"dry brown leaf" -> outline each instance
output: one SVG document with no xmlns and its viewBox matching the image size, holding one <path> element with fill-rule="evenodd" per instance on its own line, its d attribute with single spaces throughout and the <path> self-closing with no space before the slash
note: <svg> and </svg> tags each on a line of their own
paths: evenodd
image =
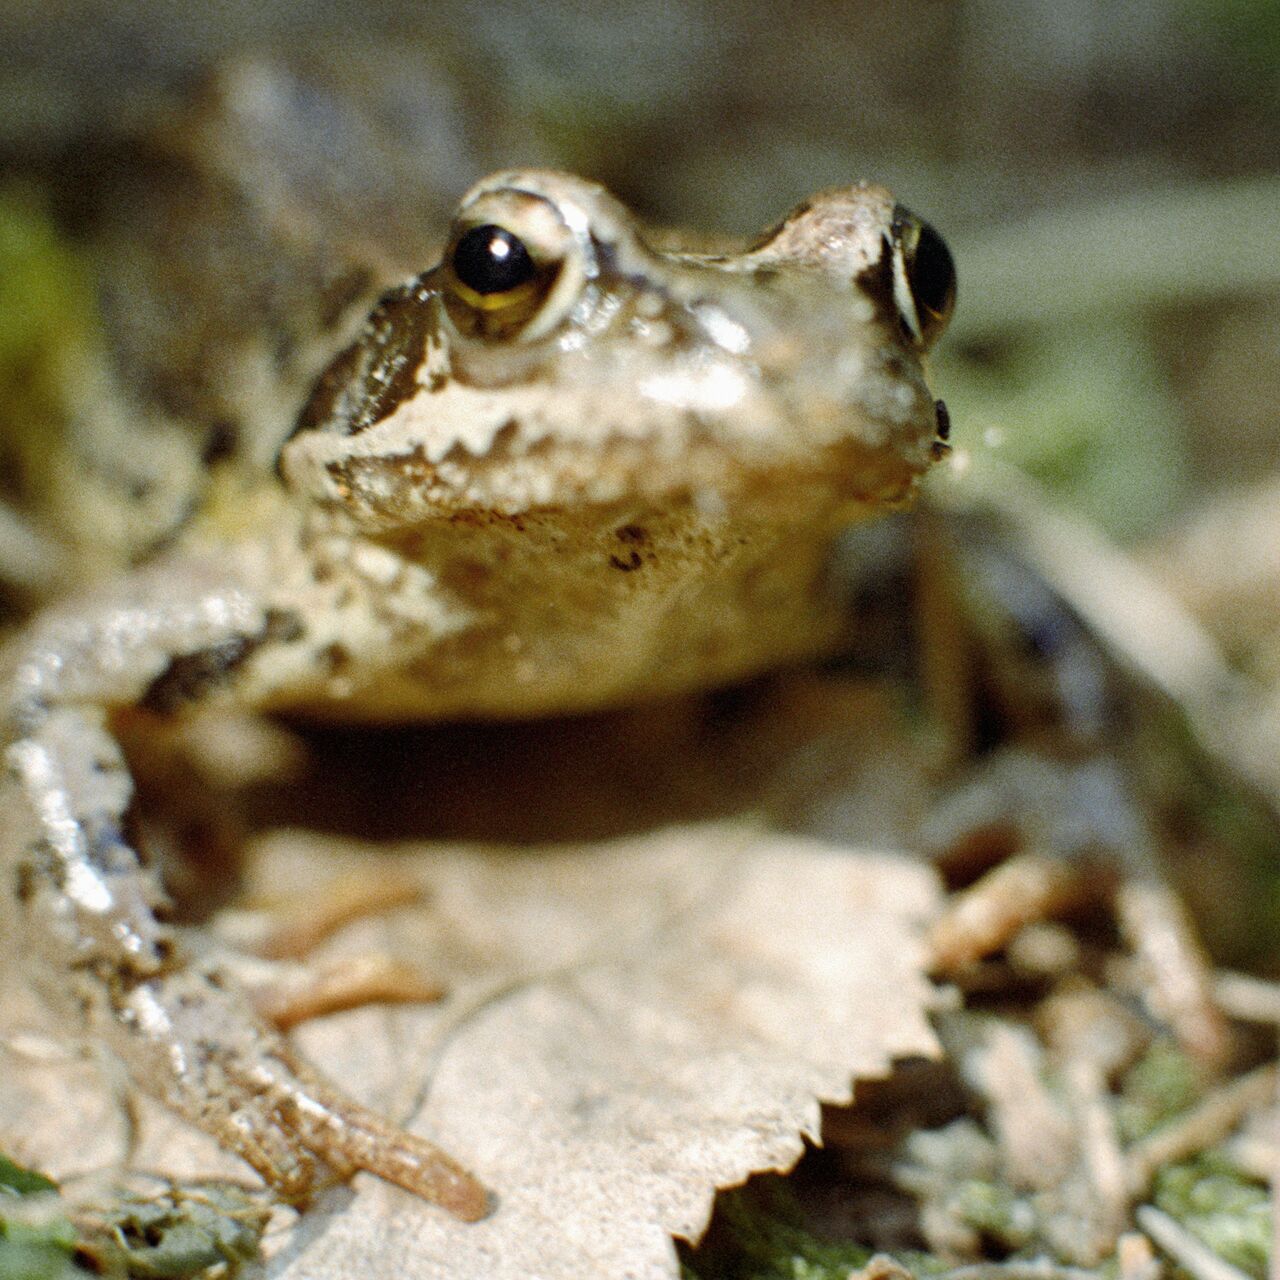
<svg viewBox="0 0 1280 1280">
<path fill-rule="evenodd" d="M 820 1101 L 846 1101 L 854 1079 L 884 1074 L 895 1057 L 936 1052 L 925 1018 L 932 992 L 920 971 L 919 927 L 937 908 L 937 890 L 930 870 L 903 858 L 721 824 L 671 829 L 645 838 L 546 850 L 368 848 L 297 832 L 264 839 L 253 871 L 263 894 L 391 862 L 422 875 L 429 904 L 351 926 L 321 956 L 388 947 L 440 976 L 454 994 L 438 1007 L 365 1008 L 308 1024 L 296 1036 L 309 1056 L 354 1094 L 442 1144 L 499 1192 L 498 1209 L 483 1224 L 464 1226 L 399 1190 L 365 1176 L 328 1194 L 293 1230 L 270 1235 L 268 1274 L 281 1280 L 393 1275 L 409 1280 L 544 1280 L 678 1276 L 672 1234 L 695 1239 L 705 1227 L 716 1188 L 739 1183 L 755 1170 L 788 1168 L 818 1130 Z M 100 1089 L 95 1100 L 83 1066 L 66 1062 L 60 1096 L 54 1066 L 10 1051 L 0 1086 L 0 1142 L 26 1134 L 19 1153 L 58 1173 L 119 1155 L 119 1126 L 104 1122 Z M 228 1169 L 206 1143 L 148 1106 L 135 1165 L 185 1174 Z"/>
</svg>

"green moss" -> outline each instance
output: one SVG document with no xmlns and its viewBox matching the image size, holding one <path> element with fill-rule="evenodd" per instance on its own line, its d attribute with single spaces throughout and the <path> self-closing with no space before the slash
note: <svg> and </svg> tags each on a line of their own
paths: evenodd
<svg viewBox="0 0 1280 1280">
<path fill-rule="evenodd" d="M 71 1222 L 57 1210 L 57 1185 L 42 1174 L 19 1165 L 0 1154 L 0 1280 L 82 1280 L 85 1275 L 74 1263 L 76 1233 Z"/>
<path fill-rule="evenodd" d="M 0 1280 L 85 1280 L 89 1273 L 76 1266 L 70 1253 L 57 1243 L 17 1242 L 0 1237 Z"/>
<path fill-rule="evenodd" d="M 1260 1280 L 1268 1274 L 1272 1228 L 1270 1198 L 1266 1189 L 1240 1175 L 1236 1170 L 1211 1153 L 1192 1161 L 1162 1169 L 1157 1176 L 1153 1199 L 1156 1206 L 1172 1216 L 1223 1259 Z"/>
<path fill-rule="evenodd" d="M 254 1260 L 267 1215 L 259 1204 L 234 1187 L 210 1186 L 196 1192 L 172 1193 L 149 1201 L 124 1200 L 106 1211 L 104 1236 L 95 1246 L 95 1256 L 121 1268 L 133 1280 L 184 1280 L 201 1275 L 211 1268 L 226 1265 L 222 1275 L 233 1275 L 240 1264 Z"/>
<path fill-rule="evenodd" d="M 256 1258 L 267 1215 L 262 1203 L 237 1187 L 214 1184 L 178 1189 L 148 1199 L 126 1194 L 108 1204 L 73 1208 L 65 1206 L 53 1181 L 0 1155 L 0 1280 L 166 1280 L 191 1280 L 214 1272 L 222 1280 L 231 1280 L 243 1264 Z"/>
<path fill-rule="evenodd" d="M 756 1179 L 746 1188 L 724 1194 L 717 1203 L 716 1221 L 710 1242 L 683 1260 L 682 1273 L 684 1280 L 847 1280 L 850 1272 L 864 1267 L 875 1251 L 857 1244 L 823 1241 L 803 1226 L 803 1214 L 789 1185 L 778 1178 Z M 899 1255 L 896 1259 L 916 1275 L 925 1276 L 943 1270 L 945 1265 L 930 1256 L 915 1253 Z"/>
<path fill-rule="evenodd" d="M 971 1179 L 960 1183 L 951 1202 L 951 1208 L 957 1219 L 1007 1250 L 1018 1250 L 1033 1242 L 1037 1225 L 1034 1211 L 1024 1197 L 1017 1196 L 1008 1186 L 990 1181 Z"/>
<path fill-rule="evenodd" d="M 1277 821 L 1268 799 L 1210 758 L 1182 708 L 1171 703 L 1154 704 L 1136 729 L 1135 758 L 1139 758 L 1171 825 L 1187 833 L 1184 847 L 1170 849 L 1169 874 L 1194 919 L 1208 951 L 1218 964 L 1255 971 L 1271 972 L 1280 953 L 1280 859 L 1276 859 Z"/>
<path fill-rule="evenodd" d="M 1206 889 L 1203 865 L 1198 870 L 1198 884 L 1189 874 L 1182 877 L 1189 890 L 1200 889 L 1193 899 L 1197 921 L 1204 921 L 1203 933 L 1218 961 L 1248 968 L 1273 966 L 1280 949 L 1280 861 L 1276 857 L 1276 823 L 1268 805 L 1231 780 L 1206 777 L 1199 793 L 1202 801 L 1199 814 L 1209 834 L 1215 839 L 1228 865 Z M 1230 884 L 1230 892 L 1223 892 L 1224 884 Z"/>
<path fill-rule="evenodd" d="M 19 1166 L 7 1157 L 0 1155 L 0 1194 L 7 1193 L 11 1195 L 24 1196 L 57 1190 L 57 1184 L 38 1172 Z"/>
<path fill-rule="evenodd" d="M 1125 1074 L 1116 1111 L 1117 1126 L 1123 1140 L 1128 1143 L 1140 1139 L 1192 1106 L 1199 1100 L 1200 1090 L 1196 1068 L 1190 1059 L 1171 1040 L 1157 1040 L 1135 1065 Z"/>
</svg>

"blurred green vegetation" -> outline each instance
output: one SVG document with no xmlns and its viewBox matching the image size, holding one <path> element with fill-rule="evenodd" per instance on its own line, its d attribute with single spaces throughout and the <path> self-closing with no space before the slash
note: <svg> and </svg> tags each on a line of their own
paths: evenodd
<svg viewBox="0 0 1280 1280">
<path fill-rule="evenodd" d="M 19 180 L 0 185 L 0 498 L 21 507 L 34 491 L 50 483 L 59 453 L 55 442 L 62 432 L 71 392 L 97 332 L 97 309 L 87 262 L 55 226 L 42 193 L 33 184 Z"/>
<path fill-rule="evenodd" d="M 0 1280 L 83 1280 L 87 1273 L 75 1265 L 76 1229 L 60 1210 L 56 1184 L 37 1172 L 27 1169 L 0 1155 Z"/>
<path fill-rule="evenodd" d="M 789 1180 L 765 1174 L 718 1198 L 715 1219 L 704 1245 L 683 1254 L 685 1280 L 844 1280 L 867 1264 L 875 1251 L 860 1244 L 825 1240 L 815 1231 L 812 1215 Z M 960 1227 L 972 1230 L 1003 1259 L 1029 1261 L 1047 1256 L 1035 1194 L 1009 1186 L 999 1175 L 999 1161 L 991 1162 L 996 1175 L 980 1174 L 971 1156 L 980 1148 L 994 1154 L 997 1141 L 978 1118 L 964 1117 L 940 1129 L 916 1131 L 894 1158 L 910 1166 L 926 1145 L 931 1150 L 935 1174 L 949 1169 L 953 1180 L 943 1199 L 946 1214 Z M 1160 1170 L 1149 1200 L 1225 1259 L 1258 1280 L 1267 1275 L 1271 1246 L 1271 1219 L 1268 1189 L 1233 1163 L 1221 1149 L 1213 1149 L 1196 1158 Z M 1173 1123 L 1205 1097 L 1203 1078 L 1196 1066 L 1169 1041 L 1160 1039 L 1125 1074 L 1115 1101 L 1118 1127 L 1126 1144 Z M 926 1279 L 965 1264 L 908 1248 L 886 1254 L 911 1274 Z M 1103 1276 L 1119 1274 L 1118 1258 L 1104 1259 L 1096 1271 Z"/>
<path fill-rule="evenodd" d="M 1280 7 L 1272 0 L 1180 0 L 1188 24 L 1200 37 L 1221 45 L 1229 52 L 1237 69 L 1256 77 L 1256 91 L 1261 97 L 1280 102 Z"/>
<path fill-rule="evenodd" d="M 1152 1203 L 1182 1224 L 1217 1255 L 1256 1280 L 1263 1280 L 1268 1274 L 1273 1238 L 1270 1192 L 1265 1186 L 1243 1179 L 1236 1168 L 1212 1152 L 1196 1160 L 1168 1167 L 1158 1173 Z"/>
<path fill-rule="evenodd" d="M 145 1197 L 123 1192 L 103 1203 L 71 1205 L 64 1201 L 55 1182 L 0 1155 L 0 1280 L 202 1280 L 232 1280 L 244 1264 L 255 1259 L 267 1214 L 260 1201 L 232 1184 L 204 1184 Z"/>
<path fill-rule="evenodd" d="M 96 312 L 89 271 L 82 259 L 55 227 L 40 191 L 29 182 L 13 182 L 0 189 L 0 383 L 26 395 L 33 409 L 58 400 L 61 371 L 76 358 L 86 333 L 92 329 Z"/>
<path fill-rule="evenodd" d="M 1029 471 L 1057 497 L 1122 539 L 1134 539 L 1157 528 L 1187 495 L 1188 462 L 1180 440 L 1181 413 L 1137 318 L 1120 316 L 1109 324 L 1080 325 L 1070 333 L 1051 328 L 992 343 L 988 348 L 943 355 L 936 376 L 953 417 L 955 443 L 980 458 L 989 451 Z"/>
</svg>

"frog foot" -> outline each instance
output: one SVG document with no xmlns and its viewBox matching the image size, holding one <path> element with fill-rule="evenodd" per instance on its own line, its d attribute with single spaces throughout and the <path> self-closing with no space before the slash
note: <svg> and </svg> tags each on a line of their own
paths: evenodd
<svg viewBox="0 0 1280 1280">
<path fill-rule="evenodd" d="M 468 1171 L 429 1141 L 399 1128 L 331 1086 L 293 1052 L 283 1037 L 254 1018 L 243 998 L 217 970 L 190 966 L 140 982 L 119 999 L 105 1037 L 128 1066 L 161 1100 L 241 1156 L 286 1200 L 304 1204 L 324 1181 L 322 1166 L 342 1179 L 361 1169 L 404 1188 L 465 1221 L 477 1221 L 491 1210 L 491 1195 Z"/>
</svg>

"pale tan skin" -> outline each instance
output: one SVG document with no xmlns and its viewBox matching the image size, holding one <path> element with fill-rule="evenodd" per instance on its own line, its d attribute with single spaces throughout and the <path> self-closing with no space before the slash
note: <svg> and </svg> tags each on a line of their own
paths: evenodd
<svg viewBox="0 0 1280 1280">
<path fill-rule="evenodd" d="M 949 298 L 913 294 L 917 224 L 880 187 L 854 186 L 816 196 L 749 252 L 717 258 L 654 252 L 623 207 L 598 186 L 560 173 L 520 170 L 486 179 L 463 199 L 444 264 L 386 298 L 355 345 L 330 366 L 279 461 L 287 498 L 266 503 L 261 533 L 217 549 L 165 559 L 41 614 L 6 652 L 3 680 L 17 836 L 4 851 L 21 951 L 53 1004 L 115 1050 L 135 1082 L 239 1153 L 285 1196 L 304 1198 L 322 1170 L 370 1169 L 469 1219 L 487 1211 L 486 1190 L 428 1142 L 390 1126 L 324 1084 L 254 1012 L 228 977 L 189 954 L 179 933 L 156 917 L 165 892 L 123 834 L 133 787 L 110 728 L 113 713 L 137 705 L 167 716 L 210 703 L 372 720 L 528 716 L 631 703 L 665 692 L 713 687 L 787 661 L 831 653 L 850 624 L 824 574 L 832 535 L 848 523 L 906 503 L 940 447 L 938 414 L 920 360 L 945 321 Z M 513 301 L 469 288 L 449 255 L 476 226 L 500 226 L 525 244 L 540 273 Z"/>
</svg>

